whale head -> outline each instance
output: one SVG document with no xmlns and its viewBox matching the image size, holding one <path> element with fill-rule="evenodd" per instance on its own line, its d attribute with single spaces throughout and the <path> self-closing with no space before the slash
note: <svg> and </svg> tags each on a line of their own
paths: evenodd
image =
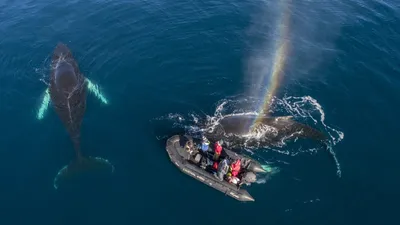
<svg viewBox="0 0 400 225">
<path fill-rule="evenodd" d="M 76 66 L 71 52 L 66 45 L 62 43 L 58 43 L 54 51 L 52 56 L 54 76 L 53 78 L 55 86 L 58 90 L 63 92 L 67 94 L 71 94 L 75 90 L 77 89 L 79 82 L 77 71 L 75 70 Z"/>
<path fill-rule="evenodd" d="M 68 47 L 64 44 L 62 43 L 58 43 L 54 50 L 52 58 L 53 61 L 56 61 L 63 58 L 66 59 L 72 59 L 72 54 Z"/>
<path fill-rule="evenodd" d="M 73 92 L 76 88 L 78 84 L 78 80 L 73 66 L 69 63 L 65 61 L 61 61 L 57 63 L 54 74 L 54 78 L 55 84 L 58 90 L 61 90 L 69 94 Z"/>
</svg>

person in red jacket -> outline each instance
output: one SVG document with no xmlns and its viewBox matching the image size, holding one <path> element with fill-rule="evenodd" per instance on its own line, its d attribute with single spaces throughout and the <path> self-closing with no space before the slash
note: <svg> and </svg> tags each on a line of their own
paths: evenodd
<svg viewBox="0 0 400 225">
<path fill-rule="evenodd" d="M 216 142 L 214 146 L 214 150 L 215 152 L 213 158 L 214 161 L 218 161 L 220 155 L 222 151 L 222 145 L 221 147 L 222 142 L 221 140 L 217 142 Z"/>
<path fill-rule="evenodd" d="M 240 159 L 238 159 L 234 162 L 233 162 L 230 169 L 231 169 L 231 173 L 233 177 L 237 177 L 238 173 L 239 174 L 241 167 L 241 163 Z"/>
</svg>

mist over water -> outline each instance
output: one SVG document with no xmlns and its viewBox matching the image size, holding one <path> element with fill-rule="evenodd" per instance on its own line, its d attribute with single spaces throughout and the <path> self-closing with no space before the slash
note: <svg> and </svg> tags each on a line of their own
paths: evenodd
<svg viewBox="0 0 400 225">
<path fill-rule="evenodd" d="M 243 62 L 245 68 L 244 73 L 245 79 L 248 86 L 248 95 L 261 98 L 264 93 L 270 88 L 273 81 L 271 77 L 277 62 L 277 51 L 282 44 L 286 43 L 288 49 L 285 53 L 281 53 L 282 60 L 281 71 L 276 79 L 278 86 L 277 90 L 284 89 L 286 84 L 297 84 L 300 82 L 305 83 L 309 80 L 317 80 L 321 77 L 311 71 L 317 69 L 320 64 L 329 64 L 340 51 L 339 49 L 335 48 L 335 42 L 341 33 L 341 28 L 347 23 L 351 22 L 347 13 L 350 11 L 350 7 L 341 1 L 304 1 L 280 0 L 278 1 L 256 1 L 249 25 L 246 29 L 246 41 L 247 45 L 246 52 Z M 286 29 L 284 33 L 280 32 L 282 29 Z"/>
</svg>

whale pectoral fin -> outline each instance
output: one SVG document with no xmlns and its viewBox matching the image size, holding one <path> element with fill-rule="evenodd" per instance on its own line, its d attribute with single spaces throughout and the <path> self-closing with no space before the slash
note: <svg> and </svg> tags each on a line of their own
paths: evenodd
<svg viewBox="0 0 400 225">
<path fill-rule="evenodd" d="M 77 181 L 81 178 L 85 179 L 89 174 L 90 176 L 97 175 L 103 175 L 112 174 L 114 171 L 114 167 L 108 160 L 98 157 L 89 157 L 87 158 L 83 157 L 79 157 L 79 159 L 73 160 L 70 164 L 63 167 L 58 173 L 54 179 L 53 184 L 55 189 L 57 189 L 61 186 L 65 184 L 69 184 L 71 182 Z"/>
<path fill-rule="evenodd" d="M 93 93 L 103 104 L 108 104 L 108 100 L 105 97 L 100 91 L 98 87 L 98 85 L 96 85 L 93 83 L 87 78 L 86 77 L 86 81 L 89 92 Z"/>
<path fill-rule="evenodd" d="M 39 120 L 43 119 L 46 112 L 50 103 L 50 98 L 49 89 L 47 88 L 44 93 L 42 103 L 41 101 L 40 107 L 37 112 L 37 119 Z"/>
</svg>

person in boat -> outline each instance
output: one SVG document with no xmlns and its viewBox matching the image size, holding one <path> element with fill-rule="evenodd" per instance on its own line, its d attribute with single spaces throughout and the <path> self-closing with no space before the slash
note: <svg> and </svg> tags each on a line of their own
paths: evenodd
<svg viewBox="0 0 400 225">
<path fill-rule="evenodd" d="M 232 183 L 236 185 L 239 189 L 241 185 L 241 181 L 238 177 L 238 175 L 240 171 L 241 166 L 241 162 L 240 159 L 237 159 L 237 160 L 233 162 L 229 168 L 229 171 L 227 175 L 227 179 L 229 183 Z"/>
<path fill-rule="evenodd" d="M 209 149 L 209 145 L 210 143 L 208 139 L 204 136 L 202 138 L 201 149 L 203 152 L 207 152 Z"/>
<path fill-rule="evenodd" d="M 185 145 L 184 147 L 185 149 L 189 154 L 190 156 L 192 153 L 194 148 L 193 143 L 191 140 L 188 140 Z"/>
<path fill-rule="evenodd" d="M 232 176 L 235 177 L 237 177 L 238 173 L 239 174 L 241 167 L 241 163 L 240 159 L 238 159 L 232 163 L 230 167 L 230 171 Z"/>
<path fill-rule="evenodd" d="M 224 177 L 227 173 L 229 169 L 229 166 L 228 161 L 226 158 L 222 160 L 218 165 L 218 167 L 216 177 L 221 181 L 225 180 L 224 179 Z"/>
<path fill-rule="evenodd" d="M 214 161 L 218 161 L 219 158 L 221 154 L 222 150 L 222 142 L 223 144 L 222 140 L 218 141 L 217 141 L 214 146 L 214 154 L 213 159 Z"/>
</svg>

